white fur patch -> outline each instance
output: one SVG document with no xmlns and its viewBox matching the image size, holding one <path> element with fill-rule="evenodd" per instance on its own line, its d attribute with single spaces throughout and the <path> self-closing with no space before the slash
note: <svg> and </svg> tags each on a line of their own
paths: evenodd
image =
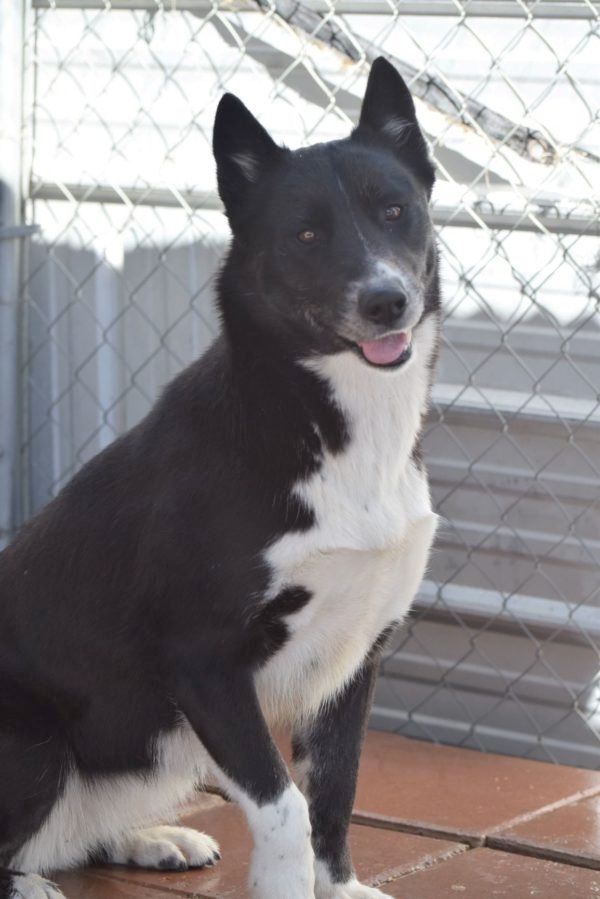
<svg viewBox="0 0 600 899">
<path fill-rule="evenodd" d="M 315 899 L 390 899 L 389 894 L 382 893 L 379 889 L 361 884 L 354 878 L 343 884 L 332 882 L 327 866 L 319 859 L 315 864 L 316 881 L 315 886 Z"/>
<path fill-rule="evenodd" d="M 254 183 L 258 178 L 258 162 L 256 158 L 250 154 L 233 154 L 230 158 L 241 170 L 247 180 Z"/>
<path fill-rule="evenodd" d="M 181 870 L 191 867 L 202 867 L 214 864 L 220 857 L 218 844 L 209 836 L 190 828 L 179 826 L 160 825 L 155 827 L 132 831 L 105 847 L 108 855 L 107 861 L 118 864 L 129 864 L 147 868 Z"/>
<path fill-rule="evenodd" d="M 311 827 L 307 802 L 297 786 L 291 782 L 275 802 L 259 805 L 220 771 L 220 780 L 229 794 L 241 807 L 245 814 L 252 833 L 254 844 L 249 876 L 249 888 L 252 899 L 314 899 L 314 855 L 311 842 Z"/>
<path fill-rule="evenodd" d="M 17 875 L 13 878 L 8 899 L 65 899 L 64 894 L 60 891 L 56 885 L 40 877 L 36 874 L 27 874 L 23 875 Z"/>
<path fill-rule="evenodd" d="M 395 288 L 403 290 L 406 294 L 410 305 L 414 306 L 416 311 L 418 299 L 421 295 L 418 284 L 414 276 L 406 266 L 399 262 L 381 258 L 373 258 L 370 263 L 371 273 L 364 286 L 374 289 L 380 288 L 384 289 Z M 422 306 L 419 311 L 419 318 L 422 311 Z"/>
<path fill-rule="evenodd" d="M 392 117 L 383 125 L 382 132 L 391 138 L 399 146 L 405 143 L 414 127 L 413 123 L 397 117 Z"/>
<path fill-rule="evenodd" d="M 321 469 L 294 488 L 296 493 L 316 515 L 316 525 L 305 533 L 287 533 L 264 553 L 273 574 L 269 597 L 273 598 L 287 585 L 303 586 L 314 595 L 304 608 L 286 619 L 292 636 L 279 653 L 272 657 L 256 676 L 257 690 L 268 720 L 296 720 L 304 713 L 311 713 L 343 687 L 357 669 L 380 632 L 392 621 L 403 618 L 423 577 L 438 518 L 432 512 L 426 475 L 409 458 L 425 407 L 428 384 L 428 367 L 436 336 L 436 323 L 426 319 L 413 333 L 413 358 L 398 370 L 376 370 L 349 352 L 311 362 L 310 366 L 330 383 L 333 395 L 349 419 L 350 437 L 348 448 L 337 455 L 327 454 Z"/>
<path fill-rule="evenodd" d="M 403 285 L 403 277 L 405 273 L 403 267 L 396 260 L 392 261 L 381 258 L 373 258 L 371 262 L 372 273 L 371 280 L 373 282 L 381 281 L 387 283 L 392 283 L 396 282 Z"/>
<path fill-rule="evenodd" d="M 187 723 L 159 740 L 157 747 L 155 770 L 147 775 L 128 774 L 84 779 L 76 770 L 69 774 L 63 793 L 42 826 L 11 860 L 11 868 L 42 873 L 52 870 L 72 867 L 85 861 L 90 851 L 104 844 L 111 844 L 132 829 L 173 817 L 179 807 L 192 795 L 195 785 L 204 779 L 210 762 L 208 754 Z"/>
</svg>

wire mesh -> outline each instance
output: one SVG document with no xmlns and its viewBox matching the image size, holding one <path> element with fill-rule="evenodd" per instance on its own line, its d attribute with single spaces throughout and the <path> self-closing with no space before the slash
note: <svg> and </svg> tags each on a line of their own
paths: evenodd
<svg viewBox="0 0 600 899">
<path fill-rule="evenodd" d="M 436 508 L 443 520 L 430 570 L 409 620 L 385 656 L 374 709 L 374 724 L 413 736 L 593 766 L 599 766 L 600 345 L 598 221 L 600 173 L 600 5 L 590 0 L 410 3 L 391 0 L 186 0 L 176 3 L 148 0 L 33 0 L 26 42 L 28 100 L 24 144 L 28 220 L 42 227 L 31 244 L 23 288 L 23 492 L 28 513 L 35 511 L 91 456 L 145 414 L 164 383 L 208 345 L 218 328 L 212 304 L 213 277 L 227 242 L 227 229 L 216 194 L 210 139 L 215 104 L 225 89 L 238 94 L 279 140 L 290 146 L 343 136 L 357 116 L 370 60 L 382 52 L 395 62 L 412 87 L 439 172 L 433 207 L 442 255 L 445 313 L 443 352 L 424 442 Z"/>
</svg>

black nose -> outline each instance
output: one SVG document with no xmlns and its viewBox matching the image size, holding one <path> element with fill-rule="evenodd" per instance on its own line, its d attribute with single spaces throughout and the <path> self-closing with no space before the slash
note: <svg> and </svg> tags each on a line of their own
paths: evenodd
<svg viewBox="0 0 600 899">
<path fill-rule="evenodd" d="M 366 319 L 374 323 L 391 327 L 397 324 L 406 307 L 407 299 L 405 294 L 396 290 L 379 290 L 364 291 L 359 297 L 359 310 Z"/>
</svg>

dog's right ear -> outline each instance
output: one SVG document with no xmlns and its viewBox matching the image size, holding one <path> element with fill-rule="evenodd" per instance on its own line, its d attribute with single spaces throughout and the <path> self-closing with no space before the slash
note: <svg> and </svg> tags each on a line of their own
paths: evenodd
<svg viewBox="0 0 600 899">
<path fill-rule="evenodd" d="M 249 187 L 260 179 L 263 174 L 283 157 L 286 151 L 275 143 L 265 129 L 236 96 L 228 93 L 221 98 L 217 108 L 213 134 L 213 151 L 217 166 L 217 178 L 219 193 L 224 205 L 231 224 L 235 220 L 237 212 Z"/>
</svg>

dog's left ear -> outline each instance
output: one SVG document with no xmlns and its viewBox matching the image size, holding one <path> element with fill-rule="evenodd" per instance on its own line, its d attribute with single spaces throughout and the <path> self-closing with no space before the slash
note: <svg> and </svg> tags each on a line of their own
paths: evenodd
<svg viewBox="0 0 600 899">
<path fill-rule="evenodd" d="M 412 168 L 420 179 L 424 182 L 430 192 L 435 178 L 435 169 L 429 155 L 427 145 L 418 123 L 413 99 L 403 79 L 394 66 L 383 57 L 378 57 L 372 64 L 362 105 L 359 123 L 352 135 L 353 139 L 383 143 Z"/>
</svg>

